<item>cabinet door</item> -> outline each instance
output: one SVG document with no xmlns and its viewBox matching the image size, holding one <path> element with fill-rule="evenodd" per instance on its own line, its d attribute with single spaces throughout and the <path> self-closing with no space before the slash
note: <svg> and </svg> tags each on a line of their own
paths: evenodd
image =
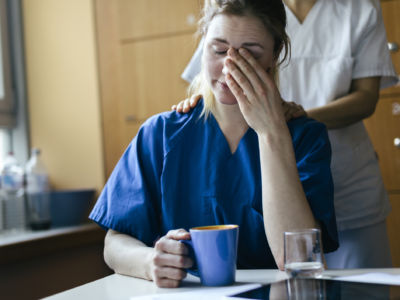
<svg viewBox="0 0 400 300">
<path fill-rule="evenodd" d="M 133 41 L 143 39 L 156 38 L 171 34 L 184 33 L 192 33 L 196 26 L 197 19 L 199 12 L 199 0 L 119 0 L 117 4 L 119 35 L 122 41 Z"/>
<path fill-rule="evenodd" d="M 396 70 L 397 74 L 400 74 L 400 0 L 387 0 L 385 1 L 381 1 L 382 12 L 386 30 L 387 34 L 387 38 L 390 45 L 391 53 L 392 60 Z M 398 84 L 397 86 L 385 89 L 380 93 L 385 94 L 391 94 L 395 92 L 400 93 L 400 87 Z"/>
<path fill-rule="evenodd" d="M 387 98 L 381 98 L 373 115 L 364 121 L 378 156 L 381 169 L 386 188 L 389 192 L 396 191 L 400 191 L 400 148 L 395 146 L 395 139 L 400 137 L 400 96 Z"/>
<path fill-rule="evenodd" d="M 191 33 L 182 35 L 176 35 L 158 39 L 154 39 L 126 44 L 122 48 L 122 89 L 121 102 L 123 115 L 121 116 L 125 121 L 124 131 L 125 143 L 130 141 L 135 133 L 130 130 L 133 123 L 141 123 L 154 114 L 164 111 L 170 110 L 172 104 L 175 104 L 182 100 L 186 97 L 186 90 L 189 84 L 180 78 L 181 74 L 194 52 L 196 44 Z"/>
<path fill-rule="evenodd" d="M 194 0 L 95 0 L 95 6 L 98 47 L 104 150 L 106 177 L 110 174 L 127 145 L 135 135 L 142 122 L 152 115 L 170 109 L 171 105 L 175 104 L 186 97 L 187 84 L 180 76 L 195 50 L 196 42 L 193 36 L 195 32 L 202 1 Z"/>
<path fill-rule="evenodd" d="M 400 227 L 400 193 L 396 194 L 390 194 L 390 200 L 392 207 L 392 211 L 389 216 L 387 220 L 387 225 L 391 251 L 393 264 L 394 267 L 400 267 L 400 241 L 399 237 Z"/>
</svg>

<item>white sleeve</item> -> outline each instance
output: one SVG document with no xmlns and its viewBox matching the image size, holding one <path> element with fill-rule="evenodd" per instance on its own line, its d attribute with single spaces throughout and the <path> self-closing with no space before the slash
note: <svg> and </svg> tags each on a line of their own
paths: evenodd
<svg viewBox="0 0 400 300">
<path fill-rule="evenodd" d="M 201 69 L 201 61 L 203 49 L 203 39 L 202 39 L 199 44 L 194 54 L 189 63 L 186 67 L 181 76 L 181 78 L 185 80 L 190 83 L 192 82 L 196 75 L 200 73 Z"/>
<path fill-rule="evenodd" d="M 389 87 L 398 83 L 399 79 L 396 73 L 388 50 L 386 33 L 382 16 L 381 7 L 378 0 L 361 0 L 357 2 L 359 6 L 355 10 L 359 15 L 356 19 L 357 24 L 355 25 L 354 32 L 355 43 L 353 46 L 353 57 L 355 58 L 353 72 L 353 79 L 366 77 L 381 76 L 381 88 Z M 352 15 L 353 19 L 356 16 Z"/>
</svg>

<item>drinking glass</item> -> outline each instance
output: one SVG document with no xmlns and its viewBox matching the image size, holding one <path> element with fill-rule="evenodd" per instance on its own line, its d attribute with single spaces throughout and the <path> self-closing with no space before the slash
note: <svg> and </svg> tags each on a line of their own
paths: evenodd
<svg viewBox="0 0 400 300">
<path fill-rule="evenodd" d="M 284 268 L 288 275 L 292 277 L 309 278 L 316 278 L 321 276 L 324 269 L 322 258 L 321 235 L 320 230 L 312 228 L 313 229 L 305 229 L 287 232 L 284 232 Z"/>
</svg>

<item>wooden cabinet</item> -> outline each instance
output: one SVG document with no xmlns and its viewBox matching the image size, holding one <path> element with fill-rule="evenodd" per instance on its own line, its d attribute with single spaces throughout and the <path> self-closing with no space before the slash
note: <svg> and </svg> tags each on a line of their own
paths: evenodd
<svg viewBox="0 0 400 300">
<path fill-rule="evenodd" d="M 394 95 L 390 97 L 386 96 L 381 98 L 378 104 L 374 115 L 365 121 L 365 124 L 369 134 L 373 142 L 376 153 L 377 152 L 382 174 L 385 184 L 386 189 L 391 193 L 400 192 L 400 148 L 397 148 L 394 144 L 395 137 L 400 137 L 400 94 L 397 96 Z"/>
<path fill-rule="evenodd" d="M 201 1 L 197 0 L 96 0 L 96 20 L 99 60 L 100 87 L 101 93 L 102 109 L 104 152 L 107 178 L 126 147 L 135 135 L 138 129 L 144 120 L 157 113 L 170 110 L 171 105 L 175 104 L 186 97 L 187 84 L 180 76 L 195 50 L 197 43 L 194 34 L 197 28 Z"/>
<path fill-rule="evenodd" d="M 131 42 L 134 40 L 165 37 L 169 35 L 186 34 L 191 35 L 196 28 L 199 12 L 199 0 L 121 0 L 116 2 L 118 15 L 119 35 L 123 42 Z"/>
<path fill-rule="evenodd" d="M 400 71 L 400 19 L 399 15 L 400 11 L 400 0 L 381 0 L 382 13 L 386 29 L 388 42 L 389 42 L 391 50 L 391 55 L 393 63 L 398 74 Z M 400 93 L 400 86 L 393 87 L 382 90 L 382 94 L 389 95 L 395 93 Z"/>
<path fill-rule="evenodd" d="M 400 266 L 400 257 L 399 253 L 400 245 L 399 233 L 400 227 L 400 193 L 390 193 L 390 199 L 392 206 L 392 211 L 387 220 L 388 233 L 389 237 L 393 264 L 396 268 Z"/>
<path fill-rule="evenodd" d="M 400 85 L 385 89 L 381 93 L 380 100 L 373 116 L 365 120 L 366 127 L 371 138 L 378 156 L 385 186 L 388 191 L 392 207 L 392 211 L 388 218 L 387 223 L 393 261 L 394 267 L 400 267 L 400 244 L 399 240 L 400 222 L 400 148 L 395 146 L 395 139 L 400 137 Z M 382 0 L 381 3 L 383 16 L 389 43 L 392 43 L 392 47 L 391 56 L 397 73 L 400 74 L 400 50 L 396 50 L 396 46 L 400 45 L 400 7 L 400 0 Z"/>
<path fill-rule="evenodd" d="M 95 224 L 53 229 L 47 231 L 27 233 L 15 233 L 15 236 L 9 235 L 0 236 L 0 299 L 40 299 L 104 277 L 113 273 L 106 265 L 103 258 L 104 239 L 106 232 Z"/>
</svg>

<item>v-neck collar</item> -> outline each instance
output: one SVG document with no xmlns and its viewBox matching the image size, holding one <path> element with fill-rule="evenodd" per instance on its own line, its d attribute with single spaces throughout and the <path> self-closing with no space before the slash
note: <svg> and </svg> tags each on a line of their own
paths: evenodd
<svg viewBox="0 0 400 300">
<path fill-rule="evenodd" d="M 220 140 L 223 141 L 223 146 L 222 144 L 220 148 L 219 146 L 220 152 L 224 155 L 225 155 L 230 158 L 236 156 L 236 155 L 240 150 L 241 146 L 247 138 L 247 137 L 252 130 L 250 127 L 249 127 L 241 138 L 237 147 L 236 146 L 236 150 L 232 153 L 228 142 L 219 125 L 213 114 L 212 113 L 209 115 L 210 123 L 214 128 L 216 132 L 220 137 Z"/>
<path fill-rule="evenodd" d="M 324 1 L 322 0 L 317 0 L 312 7 L 308 13 L 302 23 L 300 21 L 291 9 L 290 9 L 288 5 L 284 4 L 286 9 L 287 15 L 290 15 L 291 18 L 295 20 L 296 24 L 298 27 L 302 27 L 306 25 L 307 23 L 311 22 L 310 19 L 312 19 L 315 14 L 316 14 L 318 9 L 321 4 L 320 2 Z"/>
</svg>

